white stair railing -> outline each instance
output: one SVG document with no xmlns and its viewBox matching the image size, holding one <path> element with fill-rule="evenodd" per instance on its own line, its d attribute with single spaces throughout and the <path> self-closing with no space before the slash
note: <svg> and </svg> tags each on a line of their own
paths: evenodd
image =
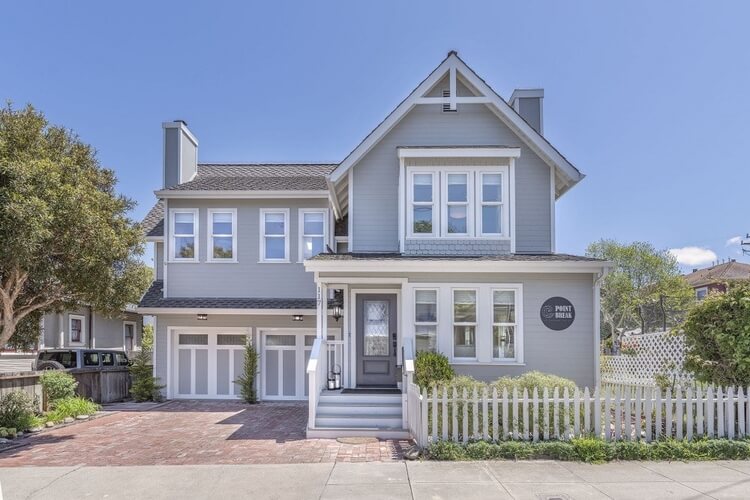
<svg viewBox="0 0 750 500">
<path fill-rule="evenodd" d="M 327 383 L 328 366 L 328 349 L 326 345 L 326 340 L 321 338 L 316 338 L 312 347 L 307 369 L 309 379 L 308 394 L 308 428 L 314 428 L 319 395 Z"/>
<path fill-rule="evenodd" d="M 406 338 L 403 342 L 402 349 L 402 378 L 402 406 L 403 428 L 408 430 L 409 418 L 408 411 L 409 413 L 409 387 L 413 384 L 414 374 L 414 355 L 413 346 L 410 339 Z"/>
</svg>

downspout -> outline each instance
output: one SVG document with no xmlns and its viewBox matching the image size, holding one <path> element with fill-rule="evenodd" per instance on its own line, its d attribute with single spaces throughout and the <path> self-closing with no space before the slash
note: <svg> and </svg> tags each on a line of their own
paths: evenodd
<svg viewBox="0 0 750 500">
<path fill-rule="evenodd" d="M 93 339 L 94 335 L 93 326 L 93 318 L 94 312 L 92 307 L 88 306 L 89 313 L 88 322 L 88 326 L 87 328 L 89 333 L 88 338 L 88 348 L 94 348 Z"/>
</svg>

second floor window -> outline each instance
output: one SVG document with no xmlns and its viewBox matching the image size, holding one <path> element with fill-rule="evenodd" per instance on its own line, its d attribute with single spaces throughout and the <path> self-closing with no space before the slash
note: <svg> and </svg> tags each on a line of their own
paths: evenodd
<svg viewBox="0 0 750 500">
<path fill-rule="evenodd" d="M 289 213 L 288 209 L 261 209 L 261 260 L 263 262 L 289 262 L 289 257 L 288 223 L 289 217 Z"/>
<path fill-rule="evenodd" d="M 300 239 L 299 246 L 300 250 L 299 261 L 305 260 L 325 251 L 326 231 L 326 218 L 327 212 L 324 210 L 300 210 Z"/>
<path fill-rule="evenodd" d="M 83 344 L 85 341 L 84 325 L 85 317 L 77 315 L 69 315 L 69 344 Z"/>
<path fill-rule="evenodd" d="M 434 185 L 434 173 L 416 173 L 412 174 L 411 191 L 411 206 L 410 218 L 411 234 L 418 236 L 430 236 L 435 234 Z"/>
<path fill-rule="evenodd" d="M 197 251 L 197 210 L 171 210 L 172 232 L 172 259 L 176 261 L 190 261 L 197 260 L 198 256 Z"/>
<path fill-rule="evenodd" d="M 208 216 L 210 230 L 209 237 L 209 261 L 236 261 L 236 238 L 235 234 L 236 220 L 236 210 L 230 209 L 209 209 Z"/>
</svg>

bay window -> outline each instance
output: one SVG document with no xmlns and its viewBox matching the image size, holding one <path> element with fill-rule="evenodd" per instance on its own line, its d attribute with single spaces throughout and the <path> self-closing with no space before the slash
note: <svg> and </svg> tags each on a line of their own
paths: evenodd
<svg viewBox="0 0 750 500">
<path fill-rule="evenodd" d="M 208 245 L 209 250 L 208 255 L 208 261 L 221 262 L 236 262 L 237 258 L 236 251 L 236 237 L 235 233 L 237 213 L 235 209 L 208 209 L 209 236 Z"/>
<path fill-rule="evenodd" d="M 435 213 L 434 206 L 435 202 L 434 183 L 435 177 L 433 173 L 429 172 L 425 173 L 412 173 L 411 180 L 410 196 L 411 200 L 410 219 L 410 234 L 414 236 L 430 236 L 436 234 L 434 220 Z"/>
<path fill-rule="evenodd" d="M 498 173 L 481 172 L 480 175 L 481 196 L 479 198 L 480 209 L 481 213 L 480 218 L 480 227 L 479 231 L 481 235 L 498 235 L 503 234 L 502 216 L 503 208 L 502 183 L 502 174 Z"/>
<path fill-rule="evenodd" d="M 415 317 L 414 319 L 416 352 L 424 351 L 435 352 L 437 349 L 437 326 L 438 322 L 437 289 L 417 289 L 415 292 Z"/>
<path fill-rule="evenodd" d="M 261 209 L 260 214 L 260 224 L 261 228 L 260 249 L 261 262 L 289 262 L 289 223 L 289 209 Z"/>
<path fill-rule="evenodd" d="M 171 257 L 173 261 L 198 261 L 198 256 L 197 234 L 198 222 L 198 209 L 175 209 L 170 211 L 171 231 Z"/>
<path fill-rule="evenodd" d="M 470 233 L 469 212 L 469 173 L 446 173 L 445 178 L 445 190 L 443 198 L 445 200 L 444 211 L 445 226 L 443 229 L 443 234 L 454 235 L 467 235 Z"/>
<path fill-rule="evenodd" d="M 299 231 L 300 235 L 299 242 L 299 261 L 301 262 L 325 251 L 326 237 L 326 225 L 327 212 L 324 210 L 308 210 L 307 209 L 299 211 Z"/>
<path fill-rule="evenodd" d="M 453 290 L 453 328 L 454 350 L 453 354 L 454 358 L 476 358 L 476 340 L 477 318 L 477 290 Z"/>
<path fill-rule="evenodd" d="M 516 291 L 495 289 L 492 293 L 493 307 L 493 324 L 492 328 L 493 342 L 493 359 L 515 359 L 516 355 L 515 343 L 516 339 Z"/>
</svg>

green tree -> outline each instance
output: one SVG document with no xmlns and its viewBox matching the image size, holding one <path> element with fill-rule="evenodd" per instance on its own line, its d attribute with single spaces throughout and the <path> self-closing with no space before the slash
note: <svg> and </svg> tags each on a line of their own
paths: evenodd
<svg viewBox="0 0 750 500">
<path fill-rule="evenodd" d="M 720 385 L 735 385 L 746 386 L 750 385 L 750 282 L 735 282 L 728 285 L 727 293 L 711 293 L 691 309 L 682 327 L 687 349 L 685 368 L 694 373 L 699 381 Z"/>
<path fill-rule="evenodd" d="M 141 345 L 143 351 L 153 351 L 154 341 L 154 329 L 153 325 L 148 324 L 144 325 L 143 324 Z"/>
<path fill-rule="evenodd" d="M 87 303 L 102 313 L 118 314 L 127 303 L 137 302 L 148 284 L 151 271 L 137 259 L 144 252 L 141 230 L 127 215 L 135 202 L 115 192 L 116 179 L 113 172 L 100 166 L 93 148 L 83 142 L 70 130 L 49 124 L 43 115 L 30 106 L 16 111 L 10 104 L 0 110 L 0 243 L 0 345 L 7 343 L 14 335 L 20 322 L 34 312 L 74 307 Z"/>
<path fill-rule="evenodd" d="M 650 243 L 640 242 L 625 244 L 612 240 L 603 240 L 590 244 L 585 254 L 591 257 L 607 260 L 613 262 L 613 267 L 603 281 L 601 287 L 601 300 L 602 330 L 612 337 L 614 350 L 619 350 L 621 332 L 639 327 L 641 323 L 641 312 L 643 307 L 658 304 L 663 297 L 667 297 L 672 308 L 679 310 L 687 310 L 693 298 L 692 290 L 682 276 L 675 258 L 669 252 L 656 250 Z"/>
<path fill-rule="evenodd" d="M 256 377 L 258 369 L 258 360 L 259 358 L 257 350 L 252 342 L 248 342 L 245 347 L 244 358 L 244 367 L 242 372 L 235 381 L 240 387 L 241 394 L 244 401 L 250 404 L 257 403 Z"/>
</svg>

